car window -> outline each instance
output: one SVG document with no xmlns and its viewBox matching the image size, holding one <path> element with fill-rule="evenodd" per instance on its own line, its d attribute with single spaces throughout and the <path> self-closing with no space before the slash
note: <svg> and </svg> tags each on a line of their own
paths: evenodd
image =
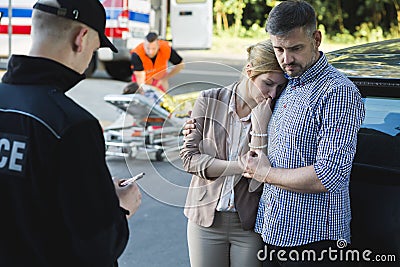
<svg viewBox="0 0 400 267">
<path fill-rule="evenodd" d="M 365 115 L 365 119 L 361 128 L 370 129 L 376 130 L 393 136 L 400 134 L 400 99 L 398 98 L 369 97 L 367 97 L 363 99 L 364 101 L 365 109 L 366 113 Z"/>
</svg>

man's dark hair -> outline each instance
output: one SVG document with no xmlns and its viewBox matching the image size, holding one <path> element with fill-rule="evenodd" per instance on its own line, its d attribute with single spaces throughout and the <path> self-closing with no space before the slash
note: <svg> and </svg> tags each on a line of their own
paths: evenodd
<svg viewBox="0 0 400 267">
<path fill-rule="evenodd" d="M 150 43 L 151 43 L 157 40 L 158 38 L 158 34 L 154 32 L 149 32 L 146 36 L 146 40 Z"/>
<path fill-rule="evenodd" d="M 123 89 L 123 94 L 133 94 L 137 92 L 135 91 L 137 91 L 139 87 L 137 83 L 135 82 L 131 82 L 127 84 Z"/>
<path fill-rule="evenodd" d="M 301 0 L 288 0 L 281 3 L 273 8 L 269 14 L 267 19 L 266 30 L 269 34 L 274 35 L 284 35 L 288 33 L 292 30 L 299 27 L 303 27 L 311 38 L 317 26 L 316 15 L 314 8 L 310 4 L 305 1 Z"/>
</svg>

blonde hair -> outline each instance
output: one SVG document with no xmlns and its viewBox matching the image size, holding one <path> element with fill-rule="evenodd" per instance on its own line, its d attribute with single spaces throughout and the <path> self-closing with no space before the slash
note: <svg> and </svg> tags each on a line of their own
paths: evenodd
<svg viewBox="0 0 400 267">
<path fill-rule="evenodd" d="M 282 70 L 277 60 L 275 55 L 273 46 L 271 40 L 265 40 L 250 46 L 247 49 L 248 56 L 247 57 L 247 63 L 251 65 L 244 68 L 244 71 L 251 70 L 252 74 L 249 78 L 254 78 L 261 74 L 274 71 L 282 71 Z"/>
</svg>

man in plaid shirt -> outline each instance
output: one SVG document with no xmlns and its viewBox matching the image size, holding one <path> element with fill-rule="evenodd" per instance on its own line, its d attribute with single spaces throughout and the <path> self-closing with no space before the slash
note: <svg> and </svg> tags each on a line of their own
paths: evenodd
<svg viewBox="0 0 400 267">
<path fill-rule="evenodd" d="M 316 26 L 316 16 L 313 7 L 305 1 L 289 0 L 281 3 L 270 12 L 267 23 L 267 28 L 274 47 L 276 56 L 288 79 L 288 84 L 277 101 L 268 129 L 268 157 L 260 151 L 249 152 L 247 159 L 242 158 L 242 164 L 247 165 L 245 176 L 264 183 L 264 190 L 260 201 L 255 231 L 260 233 L 265 243 L 264 260 L 265 266 L 322 266 L 338 266 L 345 263 L 343 258 L 339 261 L 322 254 L 324 250 L 341 248 L 350 241 L 350 226 L 351 216 L 349 192 L 349 179 L 357 141 L 357 133 L 364 118 L 365 112 L 360 93 L 353 83 L 329 64 L 324 54 L 318 50 L 321 40 L 321 33 Z M 316 258 L 301 257 L 305 249 L 316 252 Z M 294 250 L 300 254 L 291 254 Z M 267 253 L 274 250 L 275 254 Z"/>
</svg>

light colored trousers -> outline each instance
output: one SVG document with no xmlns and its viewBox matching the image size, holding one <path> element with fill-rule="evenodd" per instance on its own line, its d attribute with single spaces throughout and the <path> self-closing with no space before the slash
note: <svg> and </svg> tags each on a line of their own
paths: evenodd
<svg viewBox="0 0 400 267">
<path fill-rule="evenodd" d="M 237 212 L 216 212 L 214 222 L 211 227 L 202 227 L 188 220 L 187 232 L 189 252 L 191 267 L 258 267 L 262 266 L 262 262 L 258 260 L 257 255 L 258 251 L 264 248 L 261 236 L 253 231 L 246 231 L 242 229 L 239 217 Z"/>
</svg>

